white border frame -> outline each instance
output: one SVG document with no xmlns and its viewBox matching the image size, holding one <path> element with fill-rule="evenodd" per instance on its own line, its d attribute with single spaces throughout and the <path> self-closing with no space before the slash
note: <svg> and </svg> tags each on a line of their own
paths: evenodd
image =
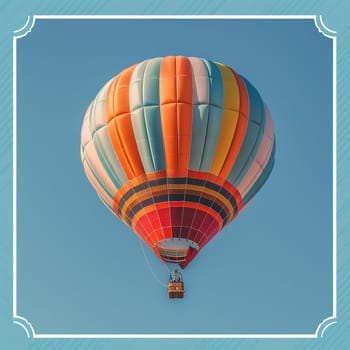
<svg viewBox="0 0 350 350">
<path fill-rule="evenodd" d="M 14 323 L 22 327 L 25 331 L 28 338 L 130 338 L 168 338 L 242 338 L 314 338 L 323 337 L 325 330 L 330 326 L 336 323 L 337 307 L 337 230 L 336 214 L 337 186 L 336 181 L 337 171 L 336 148 L 337 124 L 336 120 L 337 102 L 336 84 L 337 72 L 337 50 L 336 32 L 326 27 L 321 16 L 309 15 L 240 15 L 166 15 L 65 15 L 35 15 L 28 17 L 24 26 L 14 32 L 13 41 L 13 313 Z M 17 94 L 17 40 L 27 35 L 33 28 L 37 19 L 263 19 L 310 19 L 314 20 L 315 25 L 321 34 L 333 40 L 333 111 L 332 109 L 333 125 L 333 208 L 332 216 L 333 222 L 333 315 L 324 319 L 318 326 L 314 334 L 309 334 L 37 334 L 29 321 L 17 314 Z"/>
</svg>

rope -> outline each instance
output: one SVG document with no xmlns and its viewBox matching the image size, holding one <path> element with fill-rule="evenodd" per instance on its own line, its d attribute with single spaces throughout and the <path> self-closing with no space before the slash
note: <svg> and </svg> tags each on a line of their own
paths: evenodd
<svg viewBox="0 0 350 350">
<path fill-rule="evenodd" d="M 147 266 L 149 270 L 157 282 L 162 286 L 166 288 L 168 288 L 168 286 L 161 281 L 156 275 L 152 269 L 152 268 L 147 257 L 144 249 L 144 245 L 143 245 L 141 240 L 139 239 L 138 238 L 139 244 L 141 249 Z M 166 267 L 170 274 L 170 271 L 167 266 Z"/>
<path fill-rule="evenodd" d="M 161 262 L 165 268 L 168 272 L 170 274 L 171 271 L 168 266 L 164 261 L 161 261 Z"/>
</svg>

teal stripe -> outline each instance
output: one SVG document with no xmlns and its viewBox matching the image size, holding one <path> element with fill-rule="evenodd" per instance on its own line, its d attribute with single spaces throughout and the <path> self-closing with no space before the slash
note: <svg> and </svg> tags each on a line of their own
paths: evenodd
<svg viewBox="0 0 350 350">
<path fill-rule="evenodd" d="M 113 202 L 114 198 L 114 195 L 101 179 L 98 174 L 93 167 L 86 156 L 85 152 L 84 151 L 84 146 L 81 146 L 81 150 L 84 156 L 84 160 L 85 160 L 88 167 L 95 178 L 97 182 L 98 182 L 105 192 Z"/>
<path fill-rule="evenodd" d="M 132 124 L 140 156 L 146 173 L 149 173 L 165 169 L 165 156 L 162 131 L 161 126 L 161 121 L 159 101 L 159 81 L 161 58 L 157 58 L 145 61 L 138 65 L 133 74 L 130 86 L 130 104 Z"/>
<path fill-rule="evenodd" d="M 122 185 L 128 181 L 123 169 L 116 154 L 112 143 L 110 139 L 108 128 L 103 110 L 99 110 L 97 114 L 97 108 L 105 110 L 106 96 L 109 84 L 106 84 L 101 90 L 93 102 L 92 105 L 89 117 L 89 125 L 92 135 L 92 141 L 99 159 L 112 182 L 119 189 Z"/>
<path fill-rule="evenodd" d="M 206 137 L 207 127 L 209 115 L 209 94 L 208 92 L 207 100 L 198 101 L 198 94 L 197 90 L 201 88 L 201 86 L 197 86 L 197 84 L 206 84 L 206 90 L 209 92 L 209 75 L 207 67 L 203 60 L 198 58 L 190 58 L 194 78 L 193 81 L 193 99 L 192 122 L 191 138 L 190 159 L 189 169 L 196 171 L 199 171 L 201 166 Z M 205 68 L 206 76 L 202 77 L 195 76 Z M 197 83 L 196 79 L 200 79 Z"/>
<path fill-rule="evenodd" d="M 147 132 L 145 121 L 144 96 L 143 91 L 144 73 L 148 60 L 140 63 L 135 69 L 133 73 L 130 81 L 129 92 L 129 98 L 131 115 L 131 119 L 136 142 L 141 160 L 143 164 L 144 169 L 146 173 L 154 171 L 154 167 L 153 162 L 151 155 Z"/>
<path fill-rule="evenodd" d="M 98 130 L 93 136 L 93 141 L 95 149 L 100 161 L 102 164 L 109 177 L 115 186 L 118 190 L 122 185 L 128 181 L 128 180 L 119 161 L 117 157 L 113 146 L 110 140 L 109 132 L 107 126 Z"/>
<path fill-rule="evenodd" d="M 275 145 L 275 140 L 273 146 L 270 156 L 270 157 L 264 169 L 257 180 L 244 197 L 243 200 L 243 207 L 248 203 L 263 186 L 267 180 L 272 170 L 274 165 L 275 155 L 275 150 L 276 146 Z"/>
<path fill-rule="evenodd" d="M 193 133 L 194 141 L 193 139 L 192 144 L 197 142 L 201 144 L 200 138 L 205 140 L 204 146 L 201 155 L 201 160 L 199 169 L 195 169 L 193 170 L 209 171 L 211 166 L 215 151 L 221 126 L 223 106 L 224 101 L 223 80 L 219 69 L 216 64 L 208 60 L 203 59 L 204 64 L 205 63 L 208 70 L 209 84 L 209 106 L 202 106 L 194 109 L 195 126 L 192 129 L 199 128 L 200 132 Z"/>
<path fill-rule="evenodd" d="M 249 116 L 247 130 L 243 142 L 236 160 L 232 169 L 227 180 L 237 187 L 249 170 L 261 145 L 265 124 L 265 115 L 264 104 L 257 90 L 245 79 L 241 77 L 246 85 L 249 98 Z"/>
<path fill-rule="evenodd" d="M 201 167 L 204 149 L 206 138 L 207 127 L 209 115 L 209 104 L 194 104 L 192 113 L 193 117 L 192 122 L 191 148 L 189 169 L 197 171 L 201 170 Z"/>
<path fill-rule="evenodd" d="M 161 255 L 162 254 L 166 255 L 171 256 L 169 255 L 176 256 L 186 256 L 188 251 L 189 250 L 183 251 L 174 251 L 176 252 L 164 250 L 158 248 L 158 249 Z"/>
</svg>

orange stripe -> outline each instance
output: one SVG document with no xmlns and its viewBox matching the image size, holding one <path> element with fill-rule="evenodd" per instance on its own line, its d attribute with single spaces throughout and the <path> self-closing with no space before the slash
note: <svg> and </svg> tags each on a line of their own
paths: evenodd
<svg viewBox="0 0 350 350">
<path fill-rule="evenodd" d="M 114 77 L 114 78 L 111 82 L 107 92 L 106 99 L 106 120 L 108 124 L 112 118 L 114 117 L 114 112 L 115 106 L 114 108 L 116 98 L 115 97 L 114 98 L 116 89 L 121 73 L 118 74 L 118 75 Z"/>
<path fill-rule="evenodd" d="M 108 125 L 108 128 L 112 143 L 121 164 L 128 178 L 131 179 L 144 173 L 143 166 L 139 154 L 132 125 L 129 102 L 129 86 L 131 75 L 136 66 L 134 65 L 121 72 L 112 82 L 108 90 L 106 98 L 106 117 Z"/>
<path fill-rule="evenodd" d="M 189 178 L 195 178 L 208 181 L 226 189 L 235 199 L 237 206 L 237 211 L 242 210 L 242 197 L 238 190 L 231 184 L 224 179 L 215 175 L 208 173 L 189 170 L 188 175 Z M 166 178 L 165 170 L 153 173 L 140 175 L 140 176 L 129 181 L 119 189 L 115 196 L 113 206 L 116 213 L 118 212 L 119 203 L 122 197 L 131 189 L 138 185 L 149 181 Z M 140 200 L 147 192 L 150 196 L 154 196 L 154 193 L 161 188 L 180 188 L 181 185 L 171 184 L 164 184 L 150 187 L 138 192 L 129 198 L 122 215 L 129 212 L 131 207 L 130 205 L 135 199 Z M 217 195 L 219 200 L 226 202 L 219 191 Z M 214 197 L 214 192 L 206 188 L 204 192 L 210 192 Z M 186 188 L 196 188 L 196 185 L 187 185 Z M 230 209 L 230 219 L 238 213 L 231 213 Z M 198 189 L 202 190 L 202 187 L 198 186 Z M 127 216 L 123 216 L 126 220 L 127 220 Z M 231 209 L 230 205 L 226 206 Z"/>
<path fill-rule="evenodd" d="M 164 185 L 154 186 L 138 192 L 130 197 L 125 203 L 121 215 L 124 217 L 129 217 L 130 213 L 134 206 L 148 198 L 154 198 L 158 196 L 170 193 L 171 194 L 175 194 L 175 193 L 188 195 L 193 194 L 199 196 L 202 192 L 202 198 L 208 198 L 208 200 L 212 200 L 227 212 L 229 221 L 234 215 L 234 209 L 231 204 L 221 193 L 213 191 L 208 188 L 192 185 L 187 185 L 186 190 L 184 185 L 178 185 L 170 184 L 168 185 Z M 186 204 L 191 202 L 184 201 Z"/>
<path fill-rule="evenodd" d="M 190 156 L 190 152 L 192 125 L 192 71 L 190 62 L 187 57 L 179 56 L 171 56 L 163 59 L 161 63 L 160 72 L 160 105 L 162 128 L 166 161 L 166 166 L 168 175 L 177 177 L 183 176 L 187 173 Z"/>
<path fill-rule="evenodd" d="M 153 173 L 146 174 L 148 175 L 143 174 L 133 179 L 122 186 L 116 194 L 114 200 L 113 206 L 116 211 L 118 210 L 119 203 L 121 199 L 128 191 L 136 186 L 144 183 L 150 181 L 165 178 L 166 176 L 166 172 L 164 171 L 161 171 Z"/>
<path fill-rule="evenodd" d="M 240 93 L 240 108 L 239 115 L 234 137 L 232 142 L 231 147 L 223 166 L 219 175 L 220 177 L 227 178 L 235 162 L 241 147 L 247 128 L 248 124 L 249 104 L 249 99 L 248 95 L 247 90 L 244 83 L 240 77 L 232 68 L 228 67 L 234 75 L 238 84 L 239 89 Z"/>
<path fill-rule="evenodd" d="M 160 171 L 158 172 L 146 174 L 147 175 L 143 174 L 139 176 L 134 178 L 125 184 L 119 189 L 118 193 L 122 196 L 132 188 L 141 184 L 146 183 L 144 182 L 149 181 L 166 178 L 166 172 L 164 171 Z"/>
</svg>

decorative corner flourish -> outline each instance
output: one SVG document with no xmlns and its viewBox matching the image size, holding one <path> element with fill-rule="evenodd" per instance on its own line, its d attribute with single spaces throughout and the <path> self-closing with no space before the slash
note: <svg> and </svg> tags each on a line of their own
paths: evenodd
<svg viewBox="0 0 350 350">
<path fill-rule="evenodd" d="M 34 338 L 35 336 L 35 331 L 31 323 L 26 319 L 20 316 L 15 316 L 14 319 L 13 323 L 18 325 L 23 328 L 26 334 L 27 338 Z"/>
<path fill-rule="evenodd" d="M 330 316 L 322 321 L 318 326 L 316 330 L 315 334 L 317 338 L 322 338 L 327 328 L 332 325 L 336 323 L 336 317 L 332 316 Z"/>
<path fill-rule="evenodd" d="M 23 37 L 30 33 L 35 24 L 35 16 L 28 16 L 27 19 L 26 23 L 20 28 L 17 30 L 13 31 L 14 37 L 18 39 Z"/>
<path fill-rule="evenodd" d="M 336 37 L 337 32 L 328 28 L 324 23 L 323 20 L 322 15 L 320 15 L 314 17 L 314 21 L 315 25 L 320 33 L 325 36 L 332 39 Z"/>
</svg>

